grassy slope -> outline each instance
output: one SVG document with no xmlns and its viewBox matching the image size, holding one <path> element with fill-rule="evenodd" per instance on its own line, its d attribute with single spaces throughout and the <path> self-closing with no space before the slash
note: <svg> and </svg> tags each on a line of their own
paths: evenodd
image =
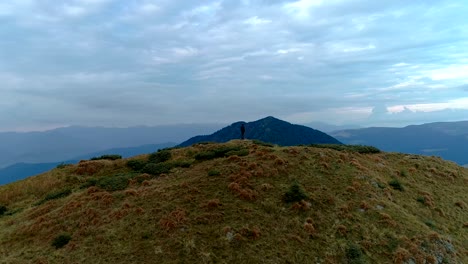
<svg viewBox="0 0 468 264">
<path fill-rule="evenodd" d="M 173 159 L 194 162 L 190 168 L 176 168 L 166 175 L 158 177 L 140 176 L 140 181 L 132 180 L 127 188 L 121 191 L 106 191 L 96 187 L 80 188 L 90 177 L 111 177 L 116 174 L 130 172 L 125 160 L 111 161 L 92 161 L 60 169 L 15 183 L 0 187 L 0 205 L 6 205 L 9 215 L 0 216 L 0 263 L 285 263 L 402 263 L 412 260 L 417 263 L 468 263 L 468 207 L 468 170 L 441 159 L 394 153 L 362 154 L 310 147 L 274 147 L 260 146 L 248 141 L 232 141 L 225 144 L 208 144 L 171 150 Z M 193 160 L 196 153 L 226 145 L 242 145 L 250 150 L 250 154 L 244 157 L 234 156 L 199 162 Z M 295 180 L 303 187 L 310 198 L 299 203 L 286 204 L 282 198 Z M 73 238 L 64 248 L 56 249 L 50 245 L 55 237 L 65 232 Z M 47 194 L 72 188 L 72 195 L 38 204 Z M 387 183 L 395 178 L 403 185 L 404 191 L 395 190 Z M 133 159 L 146 159 L 144 155 Z"/>
</svg>

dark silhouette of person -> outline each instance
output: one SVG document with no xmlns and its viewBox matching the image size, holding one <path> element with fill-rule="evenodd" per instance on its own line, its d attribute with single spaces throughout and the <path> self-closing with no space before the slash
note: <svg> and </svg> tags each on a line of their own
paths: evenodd
<svg viewBox="0 0 468 264">
<path fill-rule="evenodd" d="M 245 127 L 243 123 L 240 128 L 241 134 L 241 139 L 243 140 L 244 139 L 245 131 Z"/>
</svg>

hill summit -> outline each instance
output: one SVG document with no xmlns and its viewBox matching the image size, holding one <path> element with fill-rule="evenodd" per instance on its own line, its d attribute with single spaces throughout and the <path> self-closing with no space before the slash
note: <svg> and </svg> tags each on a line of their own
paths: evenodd
<svg viewBox="0 0 468 264">
<path fill-rule="evenodd" d="M 168 149 L 127 159 L 109 160 L 87 160 L 75 165 L 61 166 L 47 173 L 0 187 L 0 258 L 3 263 L 299 263 L 468 263 L 468 194 L 467 190 L 468 170 L 439 158 L 395 153 L 384 153 L 360 146 L 336 145 L 295 146 L 285 147 L 248 140 L 234 140 L 226 143 L 211 143 L 195 144 L 189 147 Z"/>
<path fill-rule="evenodd" d="M 242 124 L 246 127 L 245 136 L 248 139 L 258 140 L 282 146 L 307 145 L 314 144 L 342 144 L 339 141 L 327 134 L 317 130 L 304 126 L 289 123 L 271 116 L 252 122 L 236 122 L 210 135 L 196 136 L 180 144 L 180 146 L 189 146 L 195 143 L 204 142 L 226 142 L 235 139 L 239 139 L 241 135 L 240 128 Z"/>
</svg>

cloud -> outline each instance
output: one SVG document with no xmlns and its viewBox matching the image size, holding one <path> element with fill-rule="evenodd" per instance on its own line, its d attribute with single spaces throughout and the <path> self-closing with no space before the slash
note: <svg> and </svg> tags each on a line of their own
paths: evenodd
<svg viewBox="0 0 468 264">
<path fill-rule="evenodd" d="M 226 122 L 272 115 L 304 122 L 320 119 L 334 123 L 352 122 L 369 124 L 373 121 L 382 123 L 389 119 L 394 125 L 400 120 L 428 120 L 426 107 L 438 113 L 434 118 L 450 119 L 464 109 L 467 78 L 467 23 L 465 17 L 467 7 L 460 1 L 447 2 L 418 0 L 409 2 L 401 0 L 381 2 L 367 0 L 351 1 L 331 0 L 220 1 L 210 0 L 195 1 L 105 0 L 68 0 L 58 3 L 48 0 L 5 0 L 0 3 L 0 55 L 1 109 L 0 119 L 5 128 L 26 127 L 39 127 L 41 122 L 51 124 L 135 124 L 155 124 L 189 122 Z M 385 106 L 388 112 L 380 112 L 378 120 L 372 108 Z M 400 114 L 405 108 L 413 113 Z"/>
<path fill-rule="evenodd" d="M 244 23 L 249 25 L 256 26 L 272 23 L 272 20 L 264 19 L 259 18 L 258 16 L 253 16 L 255 17 L 251 17 L 245 20 L 244 19 Z"/>
<path fill-rule="evenodd" d="M 460 89 L 464 91 L 468 91 L 468 84 L 464 84 L 466 85 L 462 85 L 458 87 Z"/>
</svg>

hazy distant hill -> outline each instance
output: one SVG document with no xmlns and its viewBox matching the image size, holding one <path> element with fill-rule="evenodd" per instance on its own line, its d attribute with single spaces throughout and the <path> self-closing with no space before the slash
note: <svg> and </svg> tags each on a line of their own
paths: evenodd
<svg viewBox="0 0 468 264">
<path fill-rule="evenodd" d="M 335 137 L 346 144 L 362 144 L 374 146 L 386 151 L 390 151 L 419 154 L 440 156 L 448 160 L 454 161 L 462 165 L 468 164 L 468 121 L 461 121 L 459 122 L 445 122 L 431 123 L 420 125 L 413 125 L 401 128 L 391 128 L 377 127 L 338 131 L 330 133 Z"/>
<path fill-rule="evenodd" d="M 240 139 L 240 128 L 243 123 L 246 129 L 245 138 L 250 139 L 254 139 L 283 146 L 288 146 L 306 144 L 319 144 L 323 143 L 336 144 L 342 144 L 338 140 L 322 132 L 305 126 L 292 124 L 287 122 L 270 116 L 253 122 L 236 122 L 210 135 L 198 136 L 192 138 L 180 144 L 180 146 L 189 146 L 195 143 L 208 141 L 211 142 L 226 142 L 233 139 Z"/>
<path fill-rule="evenodd" d="M 315 122 L 304 123 L 300 125 L 302 125 L 316 129 L 321 131 L 327 133 L 340 130 L 353 129 L 355 129 L 362 128 L 362 127 L 355 125 L 336 125 L 330 124 L 323 122 L 317 121 L 313 121 Z"/>
<path fill-rule="evenodd" d="M 107 154 L 116 154 L 120 155 L 124 158 L 135 156 L 137 155 L 151 153 L 163 148 L 170 147 L 176 145 L 176 143 L 164 143 L 166 144 L 149 145 L 145 145 L 136 147 L 126 148 L 116 148 L 84 155 L 67 160 L 44 163 L 16 163 L 7 167 L 0 169 L 0 185 L 7 184 L 13 182 L 35 175 L 48 171 L 56 167 L 60 164 L 74 164 L 80 161 Z"/>
<path fill-rule="evenodd" d="M 25 133 L 7 132 L 0 133 L 0 168 L 20 162 L 29 163 L 42 163 L 53 162 L 72 159 L 78 156 L 114 148 L 125 148 L 139 146 L 147 144 L 159 144 L 167 142 L 175 142 L 179 143 L 194 135 L 211 133 L 219 129 L 225 125 L 218 124 L 188 124 L 184 125 L 175 125 L 148 127 L 144 126 L 137 127 L 123 128 L 85 127 L 72 127 L 62 128 L 41 132 L 29 132 Z"/>
</svg>

